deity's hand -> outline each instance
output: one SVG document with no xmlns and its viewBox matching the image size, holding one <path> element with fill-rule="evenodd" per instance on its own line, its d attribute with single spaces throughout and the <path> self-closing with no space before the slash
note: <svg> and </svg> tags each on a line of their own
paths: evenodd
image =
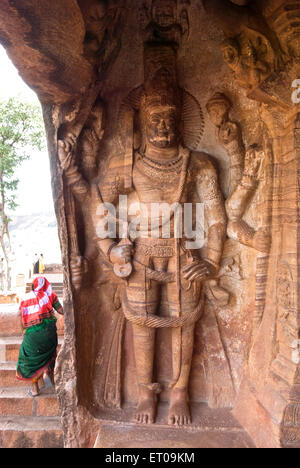
<svg viewBox="0 0 300 468">
<path fill-rule="evenodd" d="M 189 265 L 184 267 L 182 271 L 184 278 L 189 281 L 198 281 L 207 279 L 215 276 L 217 272 L 215 267 L 211 264 L 208 262 L 204 260 L 195 260 L 194 262 Z"/>
<path fill-rule="evenodd" d="M 132 259 L 133 251 L 133 246 L 131 245 L 122 245 L 118 244 L 120 245 L 116 245 L 111 249 L 110 254 L 110 261 L 114 264 L 121 264 L 119 265 L 130 263 Z"/>
<path fill-rule="evenodd" d="M 76 289 L 80 288 L 83 277 L 87 272 L 88 270 L 88 263 L 87 259 L 81 256 L 77 255 L 71 255 L 70 263 L 70 267 L 72 274 L 72 282 L 75 288 Z"/>
<path fill-rule="evenodd" d="M 72 152 L 74 147 L 75 146 L 77 141 L 77 137 L 71 132 L 67 132 L 64 138 L 64 142 L 65 148 L 67 152 Z"/>
<path fill-rule="evenodd" d="M 72 143 L 73 139 L 72 140 L 70 137 L 63 140 L 58 140 L 58 155 L 61 166 L 63 170 L 67 170 L 72 164 L 73 160 L 73 155 L 72 150 L 73 152 L 73 147 L 75 143 Z"/>
<path fill-rule="evenodd" d="M 258 251 L 264 253 L 269 253 L 271 248 L 271 241 L 272 243 L 271 235 L 269 231 L 264 229 L 259 229 L 255 234 L 252 240 L 252 247 Z"/>
</svg>

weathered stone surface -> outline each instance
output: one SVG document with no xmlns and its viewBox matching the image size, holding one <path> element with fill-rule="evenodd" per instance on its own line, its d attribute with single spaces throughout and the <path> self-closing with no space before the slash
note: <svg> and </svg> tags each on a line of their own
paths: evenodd
<svg viewBox="0 0 300 468">
<path fill-rule="evenodd" d="M 298 4 L 290 0 L 239 1 L 215 0 L 185 2 L 180 0 L 124 1 L 52 2 L 48 15 L 46 3 L 5 1 L 0 22 L 1 40 L 26 80 L 34 86 L 42 100 L 48 140 L 55 206 L 59 224 L 65 276 L 65 340 L 58 359 L 56 375 L 66 446 L 93 446 L 100 424 L 99 445 L 106 446 L 110 436 L 121 446 L 159 445 L 155 428 L 168 446 L 200 445 L 276 447 L 297 446 L 299 439 L 299 365 L 296 358 L 299 333 L 298 281 L 299 207 L 299 104 L 292 101 L 292 83 L 300 77 L 299 50 Z M 206 253 L 199 248 L 195 259 L 173 239 L 151 237 L 144 242 L 115 235 L 106 242 L 98 236 L 99 208 L 103 199 L 117 207 L 119 194 L 145 202 L 192 202 L 197 194 L 207 209 Z M 234 407 L 234 415 L 254 441 L 234 427 L 214 425 L 204 433 L 197 421 L 206 415 L 203 400 L 216 412 Z M 191 277 L 185 279 L 180 267 L 190 268 Z M 170 408 L 163 417 L 160 422 L 161 407 Z M 196 438 L 188 442 L 188 426 Z M 41 25 L 33 36 L 35 20 Z M 136 423 L 131 422 L 136 408 Z M 177 422 L 187 427 L 177 429 Z M 191 322 L 184 322 L 185 313 Z"/>
<path fill-rule="evenodd" d="M 167 408 L 160 408 L 158 418 L 158 423 L 154 426 L 137 426 L 132 423 L 108 422 L 102 420 L 98 436 L 95 444 L 95 448 L 138 448 L 142 447 L 153 448 L 189 448 L 253 448 L 255 447 L 250 437 L 234 419 L 228 410 L 218 409 L 212 410 L 201 404 L 201 416 L 195 423 L 195 428 L 171 428 L 166 424 L 162 424 L 162 419 L 167 419 Z"/>
<path fill-rule="evenodd" d="M 83 19 L 77 2 L 73 0 L 37 2 L 29 0 L 23 1 L 4 0 L 0 6 L 1 18 L 0 35 L 2 44 L 6 46 L 7 52 L 18 68 L 23 78 L 38 94 L 41 100 L 53 103 L 61 103 L 78 96 L 84 92 L 92 81 L 93 71 L 91 66 L 83 56 L 83 42 L 85 31 Z"/>
<path fill-rule="evenodd" d="M 60 419 L 56 417 L 44 417 L 28 416 L 24 417 L 12 416 L 6 417 L 1 415 L 0 418 L 1 448 L 63 448 L 63 437 Z"/>
<path fill-rule="evenodd" d="M 30 431 L 26 432 L 20 431 L 7 431 L 3 434 L 4 442 L 2 448 L 21 448 L 63 448 L 63 442 L 62 431 L 46 431 L 42 429 L 39 431 Z"/>
</svg>

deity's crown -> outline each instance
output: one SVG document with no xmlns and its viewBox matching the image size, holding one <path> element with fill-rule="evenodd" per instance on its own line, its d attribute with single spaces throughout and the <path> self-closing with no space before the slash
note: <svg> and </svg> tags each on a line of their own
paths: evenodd
<svg viewBox="0 0 300 468">
<path fill-rule="evenodd" d="M 173 108 L 180 112 L 181 108 L 181 95 L 177 83 L 176 60 L 176 52 L 171 44 L 165 45 L 158 45 L 154 44 L 145 48 L 144 61 L 145 78 L 144 91 L 141 101 L 141 111 L 145 112 L 151 108 L 158 107 Z"/>
</svg>

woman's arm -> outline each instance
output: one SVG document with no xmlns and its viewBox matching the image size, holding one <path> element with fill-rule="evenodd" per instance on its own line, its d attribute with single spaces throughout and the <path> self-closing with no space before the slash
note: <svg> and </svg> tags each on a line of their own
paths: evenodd
<svg viewBox="0 0 300 468">
<path fill-rule="evenodd" d="M 58 300 L 53 304 L 53 307 L 58 314 L 60 315 L 64 315 L 64 311 L 63 307 Z"/>
</svg>

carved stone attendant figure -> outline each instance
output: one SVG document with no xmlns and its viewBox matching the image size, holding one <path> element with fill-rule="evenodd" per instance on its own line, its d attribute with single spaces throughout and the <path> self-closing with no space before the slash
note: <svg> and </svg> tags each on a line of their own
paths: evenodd
<svg viewBox="0 0 300 468">
<path fill-rule="evenodd" d="M 216 127 L 216 131 L 217 139 L 227 152 L 230 159 L 230 187 L 229 192 L 231 195 L 238 183 L 240 183 L 243 174 L 244 166 L 245 151 L 241 129 L 237 123 L 232 121 L 229 117 L 229 112 L 232 108 L 232 104 L 227 96 L 221 93 L 216 93 L 209 101 L 207 104 L 207 109 L 212 121 Z"/>
</svg>

